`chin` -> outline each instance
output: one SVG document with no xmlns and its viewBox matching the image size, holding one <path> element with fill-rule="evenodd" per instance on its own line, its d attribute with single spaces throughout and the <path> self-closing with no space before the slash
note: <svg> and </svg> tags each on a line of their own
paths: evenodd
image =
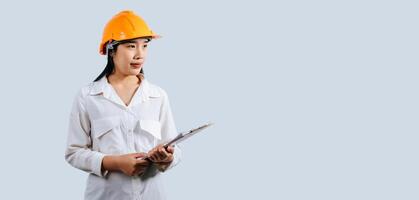
<svg viewBox="0 0 419 200">
<path fill-rule="evenodd" d="M 132 75 L 138 75 L 140 73 L 141 69 L 142 68 L 138 69 L 130 69 L 129 73 Z"/>
</svg>

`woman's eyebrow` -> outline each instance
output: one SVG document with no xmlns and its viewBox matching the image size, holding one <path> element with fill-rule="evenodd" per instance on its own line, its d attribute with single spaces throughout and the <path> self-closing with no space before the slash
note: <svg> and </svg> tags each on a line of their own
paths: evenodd
<svg viewBox="0 0 419 200">
<path fill-rule="evenodd" d="M 141 42 L 139 41 L 128 41 L 125 43 L 132 44 L 136 44 Z M 148 39 L 144 41 L 144 43 L 148 43 L 151 41 Z"/>
</svg>

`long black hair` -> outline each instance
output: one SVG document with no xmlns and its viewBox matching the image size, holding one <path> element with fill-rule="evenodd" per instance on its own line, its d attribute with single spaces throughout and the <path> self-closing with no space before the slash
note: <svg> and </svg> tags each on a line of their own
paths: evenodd
<svg viewBox="0 0 419 200">
<path fill-rule="evenodd" d="M 105 76 L 107 77 L 111 74 L 112 74 L 115 68 L 115 66 L 112 55 L 116 52 L 118 46 L 121 44 L 127 43 L 135 39 L 131 39 L 127 40 L 119 41 L 117 43 L 112 45 L 114 47 L 111 49 L 106 49 L 107 51 L 107 63 L 104 69 L 101 73 L 94 81 L 95 82 L 99 80 Z M 140 72 L 143 76 L 144 74 L 143 68 L 141 68 Z M 147 37 L 145 38 L 149 40 L 150 42 L 151 38 Z M 105 49 L 106 47 L 108 45 L 105 45 Z"/>
</svg>

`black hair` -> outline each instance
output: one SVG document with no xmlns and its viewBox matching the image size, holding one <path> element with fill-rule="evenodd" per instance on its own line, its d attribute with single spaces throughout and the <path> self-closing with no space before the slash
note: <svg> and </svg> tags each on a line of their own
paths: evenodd
<svg viewBox="0 0 419 200">
<path fill-rule="evenodd" d="M 115 64 L 114 64 L 112 55 L 115 51 L 116 52 L 118 46 L 121 44 L 127 43 L 135 39 L 130 39 L 128 40 L 119 41 L 115 44 L 111 46 L 113 46 L 113 49 L 105 49 L 110 52 L 107 52 L 107 63 L 104 69 L 101 73 L 94 81 L 95 82 L 99 80 L 105 76 L 108 77 L 113 72 L 115 68 Z M 143 68 L 141 68 L 140 72 L 143 76 L 144 74 Z M 147 37 L 148 41 L 151 41 L 151 38 Z M 106 43 L 105 48 L 106 48 L 107 44 Z"/>
</svg>

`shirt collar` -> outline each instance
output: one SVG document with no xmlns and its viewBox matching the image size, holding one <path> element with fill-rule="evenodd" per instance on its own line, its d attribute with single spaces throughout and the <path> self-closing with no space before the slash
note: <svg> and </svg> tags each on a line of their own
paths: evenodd
<svg viewBox="0 0 419 200">
<path fill-rule="evenodd" d="M 106 76 L 104 76 L 99 80 L 93 83 L 89 94 L 92 95 L 102 95 L 106 98 L 111 100 L 117 103 L 124 105 L 123 103 L 110 84 Z M 144 102 L 150 100 L 150 98 L 156 97 L 160 97 L 162 95 L 161 94 L 157 88 L 152 86 L 148 81 L 148 80 L 143 77 L 140 75 L 137 76 L 142 80 L 139 87 L 136 92 L 134 97 L 132 98 L 132 102 L 130 102 L 130 105 L 135 105 L 140 100 Z"/>
</svg>

